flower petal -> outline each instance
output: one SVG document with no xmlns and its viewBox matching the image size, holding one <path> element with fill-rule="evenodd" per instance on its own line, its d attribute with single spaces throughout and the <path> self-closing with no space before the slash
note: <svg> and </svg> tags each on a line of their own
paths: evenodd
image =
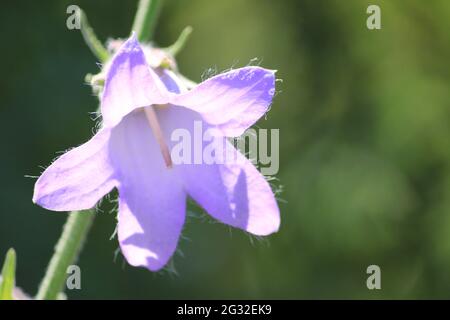
<svg viewBox="0 0 450 320">
<path fill-rule="evenodd" d="M 143 266 L 153 271 L 158 270 L 164 266 L 173 254 L 176 248 L 181 230 L 184 223 L 186 206 L 186 196 L 175 170 L 166 168 L 158 146 L 143 112 L 136 112 L 127 115 L 113 131 L 111 152 L 115 155 L 114 162 L 120 177 L 119 198 L 118 236 L 122 251 L 128 262 L 134 266 Z"/>
<path fill-rule="evenodd" d="M 105 84 L 101 100 L 101 110 L 105 127 L 112 127 L 118 124 L 122 118 L 136 108 L 140 107 L 149 106 L 153 104 L 163 104 L 167 102 L 170 97 L 170 95 L 159 78 L 148 65 L 143 51 L 134 35 L 132 35 L 121 47 L 112 59 L 107 68 Z"/>
<path fill-rule="evenodd" d="M 257 170 L 255 166 L 228 142 L 227 138 L 212 134 L 213 139 L 209 141 L 203 140 L 201 136 L 195 136 L 195 121 L 202 121 L 199 113 L 180 107 L 172 106 L 159 112 L 162 127 L 167 132 L 172 132 L 176 129 L 181 128 L 193 134 L 193 139 L 202 139 L 192 143 L 192 153 L 196 152 L 195 144 L 199 142 L 202 164 L 188 164 L 181 164 L 175 165 L 174 169 L 179 171 L 186 192 L 190 196 L 212 216 L 222 222 L 245 230 L 256 235 L 267 235 L 278 230 L 280 222 L 279 210 L 273 193 L 270 186 L 262 174 Z M 222 162 L 216 163 L 205 161 L 205 150 L 214 142 L 218 146 L 216 150 L 223 146 L 224 154 Z M 212 128 L 203 122 L 203 135 Z M 192 154 L 191 159 L 196 157 Z M 218 161 L 222 157 L 218 156 Z"/>
<path fill-rule="evenodd" d="M 264 177 L 251 162 L 247 159 L 227 141 L 225 140 L 227 159 L 235 159 L 223 164 L 210 165 L 206 164 L 194 166 L 183 166 L 183 178 L 188 194 L 207 211 L 210 215 L 224 223 L 240 228 L 256 235 L 264 236 L 278 231 L 280 223 L 280 215 L 276 200 L 270 186 Z"/>
<path fill-rule="evenodd" d="M 86 143 L 65 153 L 46 169 L 36 182 L 34 190 L 33 202 L 47 209 L 58 211 L 68 211 L 89 209 L 95 206 L 98 200 L 113 189 L 116 184 L 114 174 L 114 170 L 109 160 L 108 148 L 108 144 L 110 136 L 110 131 L 106 129 L 102 129 L 90 140 Z"/>
<path fill-rule="evenodd" d="M 266 113 L 271 103 L 275 90 L 275 78 L 274 71 L 265 69 L 258 67 L 246 67 L 227 72 L 213 77 L 205 81 L 186 93 L 174 97 L 171 101 L 173 104 L 185 107 L 200 113 L 206 122 L 219 128 L 225 136 L 239 136 L 249 127 L 253 124 Z"/>
</svg>

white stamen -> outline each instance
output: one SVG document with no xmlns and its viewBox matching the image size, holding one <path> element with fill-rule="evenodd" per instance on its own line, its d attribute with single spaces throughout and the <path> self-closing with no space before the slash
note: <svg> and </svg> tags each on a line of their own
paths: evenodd
<svg viewBox="0 0 450 320">
<path fill-rule="evenodd" d="M 165 142 L 163 134 L 157 118 L 157 116 L 153 106 L 143 108 L 145 113 L 151 129 L 158 143 L 167 168 L 171 168 L 173 164 L 171 158 L 169 149 L 166 143 Z"/>
</svg>

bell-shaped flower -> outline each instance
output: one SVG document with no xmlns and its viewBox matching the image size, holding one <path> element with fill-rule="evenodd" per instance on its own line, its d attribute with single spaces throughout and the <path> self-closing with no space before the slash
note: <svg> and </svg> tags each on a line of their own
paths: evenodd
<svg viewBox="0 0 450 320">
<path fill-rule="evenodd" d="M 258 67 L 247 67 L 230 71 L 210 78 L 188 91 L 171 71 L 150 68 L 143 51 L 135 37 L 131 36 L 119 49 L 106 67 L 106 77 L 101 99 L 102 127 L 88 142 L 65 153 L 45 170 L 35 184 L 33 202 L 45 208 L 56 211 L 84 210 L 94 207 L 99 200 L 116 187 L 119 195 L 118 234 L 121 249 L 128 262 L 134 266 L 143 266 L 154 271 L 163 267 L 174 253 L 185 220 L 187 195 L 193 199 L 214 218 L 224 223 L 256 235 L 267 235 L 277 231 L 280 223 L 279 209 L 270 186 L 254 165 L 228 142 L 227 137 L 237 137 L 266 113 L 273 97 L 275 81 L 274 72 Z M 222 142 L 226 161 L 214 163 L 177 164 L 172 161 L 170 151 L 174 144 L 171 140 L 171 132 L 181 128 L 193 133 L 195 121 L 201 121 L 203 128 L 215 128 L 214 140 Z"/>
</svg>

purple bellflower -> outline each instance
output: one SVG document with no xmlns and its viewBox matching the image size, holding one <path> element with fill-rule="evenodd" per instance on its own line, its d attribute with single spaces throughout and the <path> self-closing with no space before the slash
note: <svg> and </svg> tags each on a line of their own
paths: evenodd
<svg viewBox="0 0 450 320">
<path fill-rule="evenodd" d="M 84 210 L 94 207 L 99 200 L 114 188 L 119 190 L 118 237 L 121 249 L 128 262 L 134 266 L 142 266 L 154 271 L 161 269 L 174 253 L 185 220 L 187 195 L 193 199 L 214 218 L 224 223 L 256 235 L 267 235 L 277 231 L 280 223 L 279 211 L 275 197 L 268 183 L 251 162 L 244 157 L 227 139 L 241 134 L 267 112 L 273 97 L 275 82 L 274 71 L 256 67 L 245 67 L 217 75 L 188 90 L 171 71 L 151 68 L 141 47 L 133 34 L 119 49 L 105 68 L 106 74 L 101 100 L 102 127 L 88 142 L 65 153 L 45 170 L 35 184 L 33 202 L 49 210 L 62 211 Z M 174 129 L 183 128 L 192 132 L 194 121 L 201 121 L 204 127 L 217 129 L 219 133 L 214 139 L 223 139 L 225 152 L 240 160 L 216 164 L 173 164 L 169 150 L 171 146 L 170 135 Z"/>
</svg>

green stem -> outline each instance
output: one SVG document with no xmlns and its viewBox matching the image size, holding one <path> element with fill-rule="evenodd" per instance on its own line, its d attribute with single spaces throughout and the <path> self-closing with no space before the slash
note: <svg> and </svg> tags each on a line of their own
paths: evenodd
<svg viewBox="0 0 450 320">
<path fill-rule="evenodd" d="M 88 232 L 95 216 L 95 212 L 92 208 L 91 210 L 71 212 L 64 226 L 61 236 L 56 245 L 54 253 L 50 261 L 44 277 L 40 285 L 37 296 L 37 300 L 55 300 L 63 290 L 67 274 L 66 272 L 68 267 L 76 261 L 86 238 Z"/>
<path fill-rule="evenodd" d="M 89 24 L 85 13 L 82 10 L 80 13 L 80 27 L 82 35 L 86 43 L 92 52 L 99 60 L 99 61 L 103 63 L 107 61 L 109 57 L 109 54 L 107 50 L 98 39 L 93 30 Z"/>
<path fill-rule="evenodd" d="M 156 23 L 161 7 L 163 0 L 140 0 L 133 24 L 132 30 L 136 32 L 138 40 L 142 42 L 151 40 Z"/>
<path fill-rule="evenodd" d="M 191 34 L 193 30 L 191 26 L 187 26 L 181 33 L 175 43 L 168 47 L 166 50 L 175 57 L 184 47 Z"/>
<path fill-rule="evenodd" d="M 0 281 L 0 300 L 14 300 L 13 293 L 15 285 L 15 279 L 16 259 L 16 255 L 15 250 L 12 248 L 8 250 L 2 270 Z"/>
</svg>

